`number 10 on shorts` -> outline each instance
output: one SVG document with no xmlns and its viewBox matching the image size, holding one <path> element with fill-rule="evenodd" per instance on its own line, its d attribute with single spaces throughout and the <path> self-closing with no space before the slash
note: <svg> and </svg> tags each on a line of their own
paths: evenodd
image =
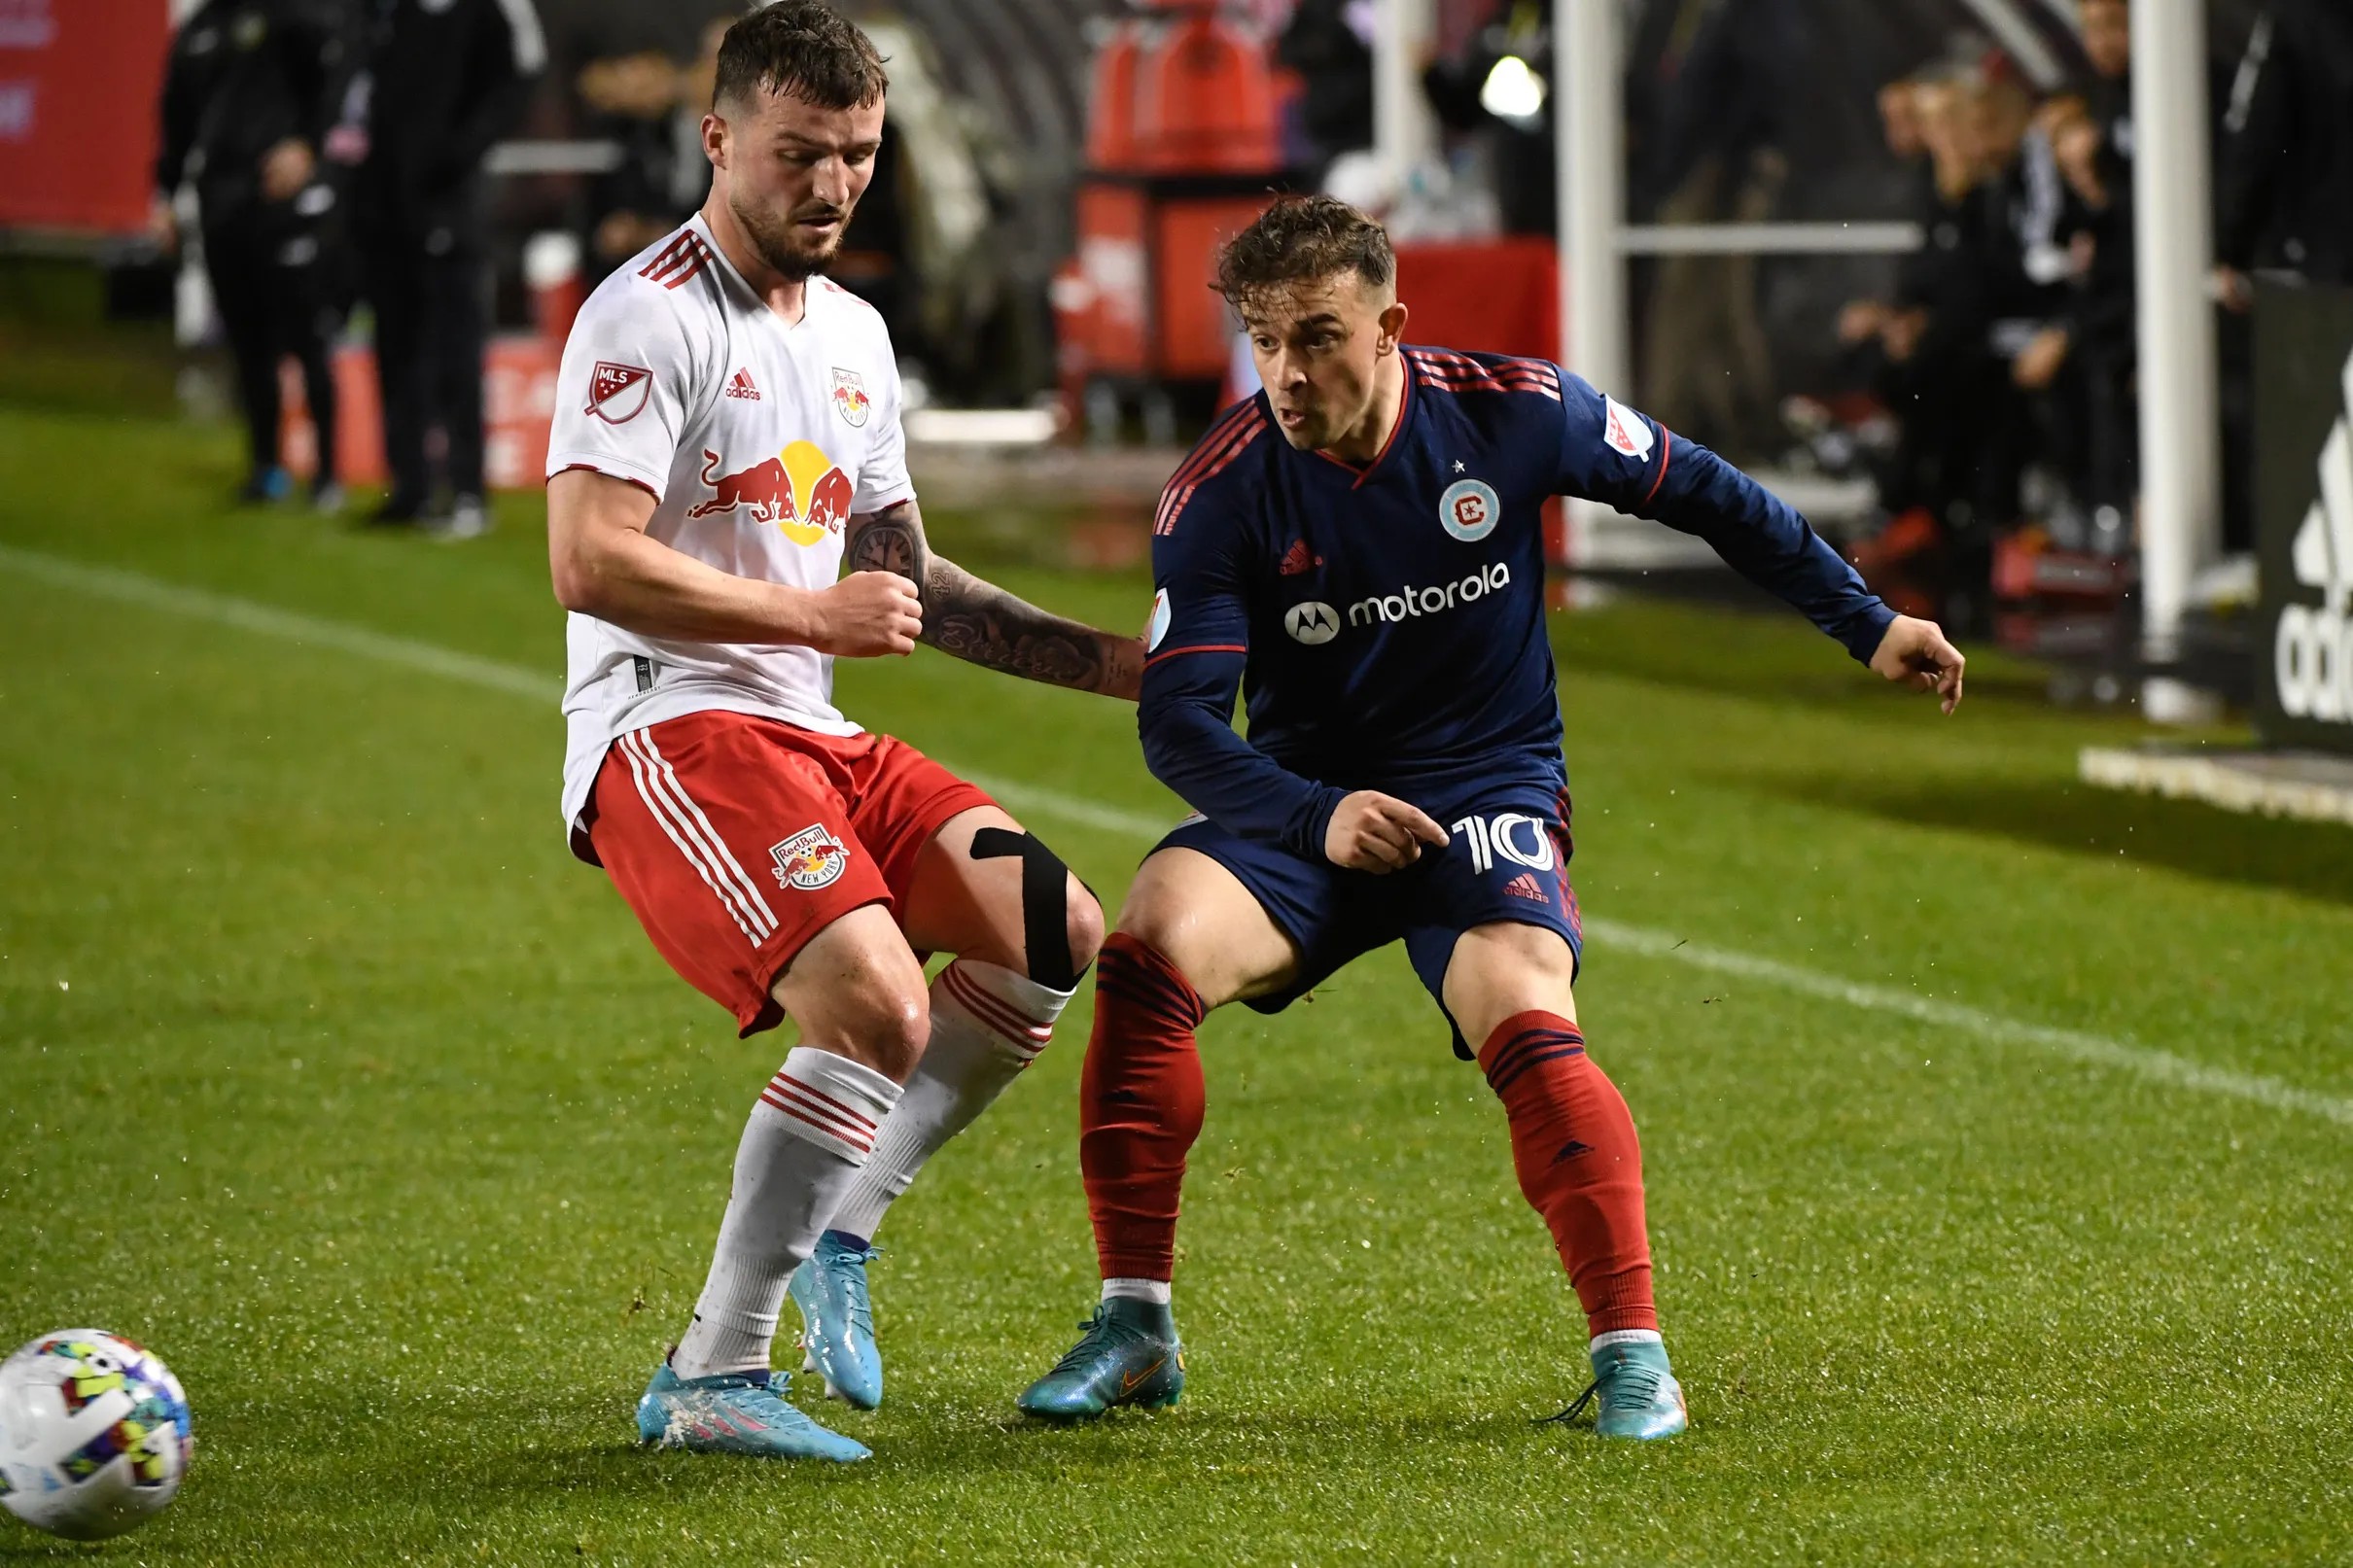
<svg viewBox="0 0 2353 1568">
<path fill-rule="evenodd" d="M 1467 817 L 1452 824 L 1451 833 L 1469 845 L 1475 873 L 1484 874 L 1491 871 L 1498 858 L 1540 872 L 1550 872 L 1556 865 L 1554 846 L 1541 819 L 1522 813 L 1503 813 L 1489 817 Z"/>
</svg>

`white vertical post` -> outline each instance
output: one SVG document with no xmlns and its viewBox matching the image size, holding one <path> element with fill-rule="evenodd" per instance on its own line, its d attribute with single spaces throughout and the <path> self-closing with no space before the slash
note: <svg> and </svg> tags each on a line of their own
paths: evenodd
<svg viewBox="0 0 2353 1568">
<path fill-rule="evenodd" d="M 1378 0 L 1374 36 L 1374 107 L 1376 153 L 1394 192 L 1403 196 L 1410 171 L 1433 154 L 1438 141 L 1435 118 L 1421 81 L 1435 37 L 1436 0 Z"/>
<path fill-rule="evenodd" d="M 2141 0 L 2133 8 L 2131 44 L 2139 401 L 2141 571 L 2145 653 L 2160 660 L 2174 656 L 2192 576 L 2218 552 L 2221 508 L 2217 346 L 2206 283 L 2211 264 L 2209 133 L 2204 0 Z M 2166 706 L 2153 689 L 2149 709 Z"/>
<path fill-rule="evenodd" d="M 1630 399 L 1626 270 L 1620 243 L 1625 215 L 1624 122 L 1617 0 L 1554 0 L 1555 73 L 1558 97 L 1553 106 L 1556 142 L 1563 364 L 1605 392 Z M 1574 502 L 1567 507 L 1569 560 L 1574 563 L 1587 559 L 1598 507 Z"/>
</svg>

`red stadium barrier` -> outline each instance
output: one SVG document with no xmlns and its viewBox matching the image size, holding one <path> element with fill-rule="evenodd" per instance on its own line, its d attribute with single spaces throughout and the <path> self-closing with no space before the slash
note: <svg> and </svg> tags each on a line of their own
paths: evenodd
<svg viewBox="0 0 2353 1568">
<path fill-rule="evenodd" d="M 488 484 L 497 490 L 534 490 L 543 484 L 562 345 L 529 333 L 502 334 L 491 341 L 485 365 L 485 468 Z M 335 352 L 334 370 L 338 400 L 338 477 L 347 484 L 381 485 L 386 479 L 376 370 L 372 350 L 363 345 L 345 345 Z M 282 447 L 290 471 L 307 479 L 317 467 L 317 437 L 303 399 L 299 370 L 291 360 L 281 364 L 283 413 Z"/>
<path fill-rule="evenodd" d="M 1546 237 L 1511 236 L 1488 240 L 1455 243 L 1411 243 L 1397 246 L 1397 283 L 1400 299 L 1409 307 L 1408 340 L 1462 350 L 1559 359 L 1563 350 L 1555 244 Z"/>
<path fill-rule="evenodd" d="M 153 187 L 157 110 L 171 30 L 166 0 L 0 0 L 0 226 L 39 227 L 103 234 L 139 232 L 146 227 Z"/>
</svg>

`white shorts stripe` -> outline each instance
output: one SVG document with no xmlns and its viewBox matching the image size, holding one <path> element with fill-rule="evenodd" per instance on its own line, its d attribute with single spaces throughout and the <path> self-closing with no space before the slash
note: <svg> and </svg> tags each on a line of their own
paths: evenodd
<svg viewBox="0 0 2353 1568">
<path fill-rule="evenodd" d="M 758 889 L 660 753 L 649 731 L 639 730 L 632 735 L 655 769 L 657 785 L 663 787 L 687 820 L 682 823 L 697 829 L 709 849 L 716 868 L 731 882 L 763 936 L 777 927 L 779 922 Z"/>
<path fill-rule="evenodd" d="M 653 819 L 750 940 L 756 944 L 762 937 L 728 888 L 715 874 L 705 860 L 698 846 L 689 841 L 675 824 L 667 805 L 655 792 L 648 765 L 630 744 L 627 736 L 617 744 L 640 793 Z"/>
</svg>

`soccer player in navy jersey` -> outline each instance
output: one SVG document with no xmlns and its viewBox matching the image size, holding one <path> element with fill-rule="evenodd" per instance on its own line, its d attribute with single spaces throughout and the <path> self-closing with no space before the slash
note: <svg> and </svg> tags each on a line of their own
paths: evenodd
<svg viewBox="0 0 2353 1568">
<path fill-rule="evenodd" d="M 1096 1018 L 1082 1078 L 1082 1165 L 1104 1281 L 1102 1302 L 1078 1345 L 1019 1398 L 1025 1412 L 1058 1420 L 1175 1403 L 1184 1380 L 1170 1294 L 1180 1184 L 1206 1098 L 1194 1032 L 1208 1011 L 1235 1000 L 1277 1012 L 1359 955 L 1402 938 L 1413 965 L 1504 1105 L 1521 1190 L 1546 1222 L 1589 1322 L 1598 1432 L 1631 1438 L 1668 1438 L 1688 1420 L 1654 1309 L 1638 1142 L 1626 1102 L 1586 1051 L 1571 992 L 1582 938 L 1566 867 L 1571 849 L 1562 723 L 1545 626 L 1541 505 L 1554 494 L 1594 499 L 1705 539 L 1736 570 L 1780 596 L 1879 675 L 1959 704 L 1964 661 L 1935 625 L 1892 613 L 1794 511 L 1736 469 L 1546 362 L 1405 346 L 1390 246 L 1377 223 L 1329 196 L 1281 199 L 1220 253 L 1218 287 L 1244 319 L 1265 392 L 1222 415 L 1167 485 L 1153 524 L 1156 586 L 1139 722 L 1147 765 L 1197 811 L 1146 858 L 1099 960 Z M 1248 739 L 1230 724 L 1238 686 L 1247 694 Z"/>
</svg>

